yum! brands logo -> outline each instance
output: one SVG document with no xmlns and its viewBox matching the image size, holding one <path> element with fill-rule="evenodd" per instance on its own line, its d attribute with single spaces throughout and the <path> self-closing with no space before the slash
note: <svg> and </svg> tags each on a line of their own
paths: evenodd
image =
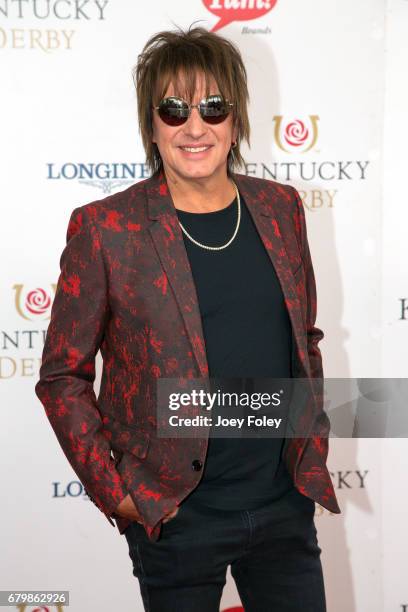
<svg viewBox="0 0 408 612">
<path fill-rule="evenodd" d="M 283 151 L 287 153 L 304 153 L 312 149 L 316 144 L 318 136 L 318 127 L 317 123 L 320 118 L 316 115 L 310 115 L 307 122 L 300 119 L 291 120 L 286 122 L 282 116 L 274 116 L 273 121 L 275 125 L 274 134 L 274 139 L 277 146 Z"/>
<path fill-rule="evenodd" d="M 203 0 L 204 6 L 218 18 L 216 25 L 210 30 L 214 32 L 234 21 L 247 21 L 255 19 L 266 14 L 275 7 L 277 0 Z"/>
</svg>

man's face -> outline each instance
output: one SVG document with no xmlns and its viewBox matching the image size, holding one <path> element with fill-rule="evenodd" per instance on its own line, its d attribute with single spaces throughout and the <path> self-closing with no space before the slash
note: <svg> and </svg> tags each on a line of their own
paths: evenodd
<svg viewBox="0 0 408 612">
<path fill-rule="evenodd" d="M 193 179 L 206 178 L 225 175 L 227 168 L 227 157 L 231 147 L 231 143 L 236 141 L 237 135 L 237 128 L 233 129 L 231 112 L 223 122 L 213 125 L 206 123 L 201 117 L 197 108 L 193 108 L 186 123 L 180 126 L 169 126 L 162 121 L 157 111 L 153 111 L 153 136 L 152 141 L 157 144 L 166 174 L 172 176 L 178 176 L 184 179 Z M 198 75 L 197 84 L 194 100 L 188 102 L 197 105 L 205 96 L 205 83 L 203 75 Z M 212 78 L 210 82 L 210 94 L 220 94 L 216 81 Z M 204 152 L 192 152 L 186 151 L 181 147 L 202 147 L 209 146 Z M 177 95 L 171 82 L 163 97 Z"/>
</svg>

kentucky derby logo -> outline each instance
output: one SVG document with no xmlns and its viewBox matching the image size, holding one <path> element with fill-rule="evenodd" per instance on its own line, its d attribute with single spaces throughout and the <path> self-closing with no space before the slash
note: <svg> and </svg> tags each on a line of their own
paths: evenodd
<svg viewBox="0 0 408 612">
<path fill-rule="evenodd" d="M 109 0 L 44 0 L 16 1 L 0 0 L 0 45 L 0 49 L 16 49 L 19 54 L 24 50 L 49 54 L 63 50 L 71 51 L 77 39 L 77 25 L 92 22 L 106 21 L 107 7 Z"/>
<path fill-rule="evenodd" d="M 49 319 L 50 317 L 48 313 L 51 306 L 51 296 L 42 288 L 38 288 L 25 290 L 23 284 L 16 284 L 13 288 L 15 291 L 15 305 L 17 311 L 21 317 L 27 320 L 36 320 L 39 316 L 43 319 Z M 56 285 L 52 284 L 51 286 L 54 292 L 56 291 Z M 46 314 L 49 316 L 44 317 Z"/>
<path fill-rule="evenodd" d="M 320 118 L 316 115 L 310 115 L 307 126 L 303 120 L 296 119 L 285 124 L 282 116 L 274 116 L 273 120 L 275 124 L 274 136 L 275 142 L 280 149 L 288 153 L 297 152 L 306 152 L 313 148 L 316 143 L 318 136 L 318 127 L 317 122 Z"/>
<path fill-rule="evenodd" d="M 276 6 L 277 0 L 203 0 L 204 6 L 219 19 L 211 31 L 214 32 L 234 21 L 246 21 L 255 19 L 264 15 Z"/>
</svg>

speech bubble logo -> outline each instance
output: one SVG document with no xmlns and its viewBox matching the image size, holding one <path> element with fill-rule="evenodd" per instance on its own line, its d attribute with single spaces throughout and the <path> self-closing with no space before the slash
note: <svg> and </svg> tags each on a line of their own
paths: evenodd
<svg viewBox="0 0 408 612">
<path fill-rule="evenodd" d="M 211 31 L 214 32 L 234 21 L 247 21 L 255 19 L 264 15 L 275 7 L 277 0 L 202 0 L 205 7 L 219 19 Z"/>
</svg>

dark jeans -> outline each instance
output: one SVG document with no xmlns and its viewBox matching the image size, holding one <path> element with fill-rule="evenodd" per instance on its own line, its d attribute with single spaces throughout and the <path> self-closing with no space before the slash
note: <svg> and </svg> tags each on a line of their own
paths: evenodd
<svg viewBox="0 0 408 612">
<path fill-rule="evenodd" d="M 150 612 L 218 612 L 228 565 L 237 587 L 245 612 L 326 612 L 324 583 L 316 528 L 314 522 L 315 502 L 293 489 L 281 498 L 253 511 L 224 511 L 207 508 L 187 499 L 181 504 L 177 515 L 162 526 L 160 537 L 156 542 L 150 542 L 142 525 L 133 521 L 124 532 L 129 546 L 129 554 L 133 564 L 133 575 L 138 578 L 145 611 Z"/>
</svg>

